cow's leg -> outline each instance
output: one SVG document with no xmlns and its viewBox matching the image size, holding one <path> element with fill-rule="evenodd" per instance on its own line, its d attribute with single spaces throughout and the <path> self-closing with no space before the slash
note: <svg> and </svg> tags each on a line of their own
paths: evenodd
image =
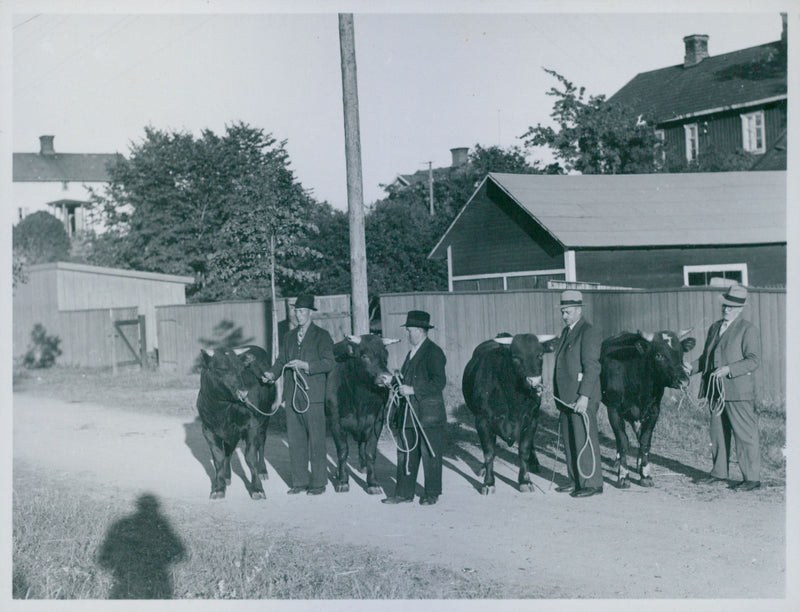
<svg viewBox="0 0 800 612">
<path fill-rule="evenodd" d="M 537 457 L 534 444 L 535 436 L 538 426 L 538 415 L 535 415 L 529 427 L 530 429 L 530 437 L 531 441 L 530 446 L 530 451 L 528 457 L 528 466 L 530 472 L 539 474 L 540 464 Z"/>
<path fill-rule="evenodd" d="M 269 421 L 268 417 L 264 422 L 260 424 L 258 433 L 256 439 L 257 461 L 257 468 L 259 477 L 262 481 L 268 479 L 268 472 L 266 466 L 264 451 L 266 442 L 266 437 Z"/>
<path fill-rule="evenodd" d="M 483 473 L 484 481 L 479 493 L 483 495 L 487 495 L 491 492 L 495 492 L 495 479 L 493 469 L 493 465 L 495 454 L 496 435 L 492 432 L 488 419 L 479 417 L 476 421 L 476 426 L 484 456 Z"/>
<path fill-rule="evenodd" d="M 225 453 L 223 447 L 224 443 L 218 436 L 204 425 L 202 426 L 203 434 L 209 446 L 215 471 L 214 477 L 212 480 L 212 487 L 210 497 L 212 499 L 220 499 L 225 497 L 225 490 L 226 486 L 225 475 Z M 229 461 L 227 464 L 229 470 Z"/>
<path fill-rule="evenodd" d="M 255 500 L 265 499 L 265 495 L 259 473 L 259 438 L 261 438 L 261 428 L 256 425 L 248 428 L 246 436 L 245 455 L 245 461 L 250 471 L 251 476 L 249 490 L 251 498 Z"/>
<path fill-rule="evenodd" d="M 648 419 L 642 422 L 639 434 L 639 462 L 640 482 L 641 486 L 650 487 L 654 486 L 649 459 L 649 455 L 651 444 L 652 435 L 655 423 L 655 419 Z"/>
<path fill-rule="evenodd" d="M 367 493 L 373 495 L 383 493 L 383 489 L 378 483 L 375 470 L 375 463 L 377 455 L 377 448 L 379 435 L 380 431 L 376 432 L 373 428 L 365 442 L 360 444 L 360 452 L 363 447 L 365 462 L 367 489 Z"/>
<path fill-rule="evenodd" d="M 338 470 L 337 471 L 337 481 L 334 487 L 336 492 L 349 492 L 349 475 L 347 465 L 347 461 L 349 453 L 347 434 L 338 422 L 338 419 L 334 418 L 329 421 L 329 428 L 334 441 L 337 453 Z"/>
<path fill-rule="evenodd" d="M 533 449 L 534 428 L 528 427 L 521 432 L 519 444 L 519 474 L 518 478 L 519 488 L 521 492 L 533 492 L 533 484 L 529 472 L 529 465 L 528 461 L 532 455 L 535 459 L 535 453 Z"/>
<path fill-rule="evenodd" d="M 613 407 L 607 406 L 607 411 L 608 419 L 615 437 L 616 447 L 617 453 L 615 462 L 618 473 L 618 484 L 619 488 L 630 488 L 629 474 L 627 464 L 627 459 L 629 443 L 626 430 L 625 422 L 621 417 L 617 409 Z"/>
</svg>

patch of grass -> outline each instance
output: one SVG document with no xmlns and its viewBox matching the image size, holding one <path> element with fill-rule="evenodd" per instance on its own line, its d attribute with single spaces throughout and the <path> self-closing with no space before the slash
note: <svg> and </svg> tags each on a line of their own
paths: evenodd
<svg viewBox="0 0 800 612">
<path fill-rule="evenodd" d="M 246 525 L 220 518 L 218 507 L 159 506 L 148 520 L 131 518 L 143 512 L 131 501 L 99 491 L 72 488 L 30 467 L 16 465 L 14 473 L 13 524 L 13 597 L 20 599 L 106 599 L 111 595 L 150 594 L 160 572 L 166 591 L 163 596 L 185 599 L 406 599 L 499 598 L 503 593 L 501 585 L 434 565 L 400 561 L 387 552 L 348 545 L 322 544 L 289 537 L 277 525 Z M 172 565 L 165 561 L 158 567 L 142 566 L 141 556 L 160 557 L 151 550 L 170 538 L 166 533 L 173 533 L 183 553 Z M 122 532 L 125 524 L 138 526 L 123 538 L 109 534 Z M 114 562 L 118 570 L 113 576 L 106 558 L 127 560 Z M 142 542 L 150 543 L 143 553 Z"/>
</svg>

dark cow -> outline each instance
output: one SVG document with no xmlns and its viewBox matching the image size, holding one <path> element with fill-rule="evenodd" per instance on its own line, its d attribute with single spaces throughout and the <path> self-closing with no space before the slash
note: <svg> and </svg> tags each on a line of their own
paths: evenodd
<svg viewBox="0 0 800 612">
<path fill-rule="evenodd" d="M 649 456 L 652 434 L 660 413 L 660 404 L 666 387 L 678 389 L 688 386 L 689 379 L 683 367 L 683 355 L 695 346 L 695 338 L 686 337 L 691 330 L 685 330 L 679 335 L 669 331 L 632 333 L 624 332 L 605 340 L 601 347 L 601 375 L 602 401 L 606 405 L 608 418 L 616 439 L 618 476 L 618 487 L 625 488 L 630 486 L 627 464 L 628 443 L 625 422 L 629 422 L 637 435 L 639 447 L 639 457 L 640 485 L 653 486 L 649 463 Z"/>
<path fill-rule="evenodd" d="M 231 481 L 230 458 L 240 440 L 245 439 L 245 459 L 251 474 L 249 490 L 252 499 L 264 499 L 265 495 L 261 481 L 267 478 L 264 450 L 265 438 L 276 392 L 274 385 L 261 384 L 260 375 L 271 365 L 266 351 L 256 345 L 236 349 L 222 348 L 202 351 L 201 385 L 196 404 L 201 420 L 203 433 L 209 445 L 215 469 L 210 498 L 215 499 L 224 498 L 226 485 Z"/>
<path fill-rule="evenodd" d="M 375 473 L 375 463 L 378 441 L 385 418 L 384 408 L 387 402 L 392 375 L 387 370 L 388 353 L 385 346 L 400 341 L 386 339 L 370 334 L 350 336 L 333 346 L 337 361 L 335 367 L 328 375 L 326 393 L 326 412 L 329 430 L 333 437 L 337 449 L 338 473 L 335 489 L 338 493 L 349 491 L 349 476 L 347 467 L 348 449 L 348 432 L 358 444 L 360 469 L 366 469 L 366 489 L 369 494 L 381 494 L 382 490 L 377 481 Z"/>
<path fill-rule="evenodd" d="M 543 336 L 527 333 L 513 336 L 502 334 L 477 346 L 463 373 L 462 389 L 467 407 L 475 415 L 476 427 L 484 455 L 483 475 L 484 479 L 480 492 L 485 495 L 495 490 L 495 480 L 493 466 L 495 455 L 496 436 L 500 436 L 509 447 L 518 444 L 519 458 L 519 475 L 518 480 L 520 491 L 531 492 L 533 487 L 529 471 L 538 472 L 538 463 L 533 443 L 541 401 L 543 354 L 554 350 L 556 340 L 551 336 Z"/>
</svg>

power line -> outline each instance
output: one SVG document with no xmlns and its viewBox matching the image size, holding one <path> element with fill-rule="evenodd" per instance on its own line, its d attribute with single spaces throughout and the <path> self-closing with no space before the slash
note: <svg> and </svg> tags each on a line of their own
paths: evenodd
<svg viewBox="0 0 800 612">
<path fill-rule="evenodd" d="M 12 29 L 16 30 L 16 29 L 37 18 L 43 15 L 41 14 L 37 14 L 16 25 L 14 25 Z"/>
</svg>

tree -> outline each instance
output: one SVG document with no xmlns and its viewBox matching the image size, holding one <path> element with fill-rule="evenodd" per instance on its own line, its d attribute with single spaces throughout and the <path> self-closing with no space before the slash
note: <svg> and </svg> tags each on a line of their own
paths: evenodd
<svg viewBox="0 0 800 612">
<path fill-rule="evenodd" d="M 308 220 L 314 203 L 294 177 L 284 142 L 278 142 L 269 134 L 241 122 L 226 127 L 225 135 L 219 136 L 205 129 L 198 138 L 184 132 L 165 132 L 148 126 L 143 142 L 132 144 L 129 158 L 120 158 L 110 169 L 110 182 L 103 192 L 93 194 L 94 207 L 101 212 L 107 231 L 94 240 L 91 256 L 95 263 L 172 274 L 192 274 L 200 280 L 189 291 L 192 300 L 214 300 L 228 298 L 264 297 L 269 280 L 271 258 L 275 254 L 276 272 L 280 283 L 314 275 L 291 266 L 296 257 L 313 255 L 313 249 L 299 247 L 299 238 L 314 227 Z M 270 249 L 272 236 L 275 240 L 274 254 Z"/>
<path fill-rule="evenodd" d="M 53 215 L 44 211 L 39 211 L 29 215 L 21 220 L 12 230 L 12 237 L 13 249 L 24 259 L 27 264 L 35 264 L 69 260 L 70 241 L 63 224 Z"/>
<path fill-rule="evenodd" d="M 28 279 L 27 272 L 25 268 L 26 264 L 26 258 L 24 253 L 21 249 L 13 248 L 12 257 L 12 290 L 16 288 L 18 284 L 22 284 L 26 283 Z"/>
<path fill-rule="evenodd" d="M 623 105 L 608 102 L 604 95 L 587 96 L 584 87 L 578 87 L 553 70 L 545 69 L 547 73 L 557 79 L 562 87 L 553 86 L 547 94 L 556 98 L 551 115 L 557 128 L 541 126 L 531 127 L 521 137 L 527 147 L 548 147 L 566 171 L 577 171 L 583 174 L 649 173 L 662 171 L 660 150 L 661 142 L 656 136 L 652 122 L 648 118 Z"/>
</svg>

